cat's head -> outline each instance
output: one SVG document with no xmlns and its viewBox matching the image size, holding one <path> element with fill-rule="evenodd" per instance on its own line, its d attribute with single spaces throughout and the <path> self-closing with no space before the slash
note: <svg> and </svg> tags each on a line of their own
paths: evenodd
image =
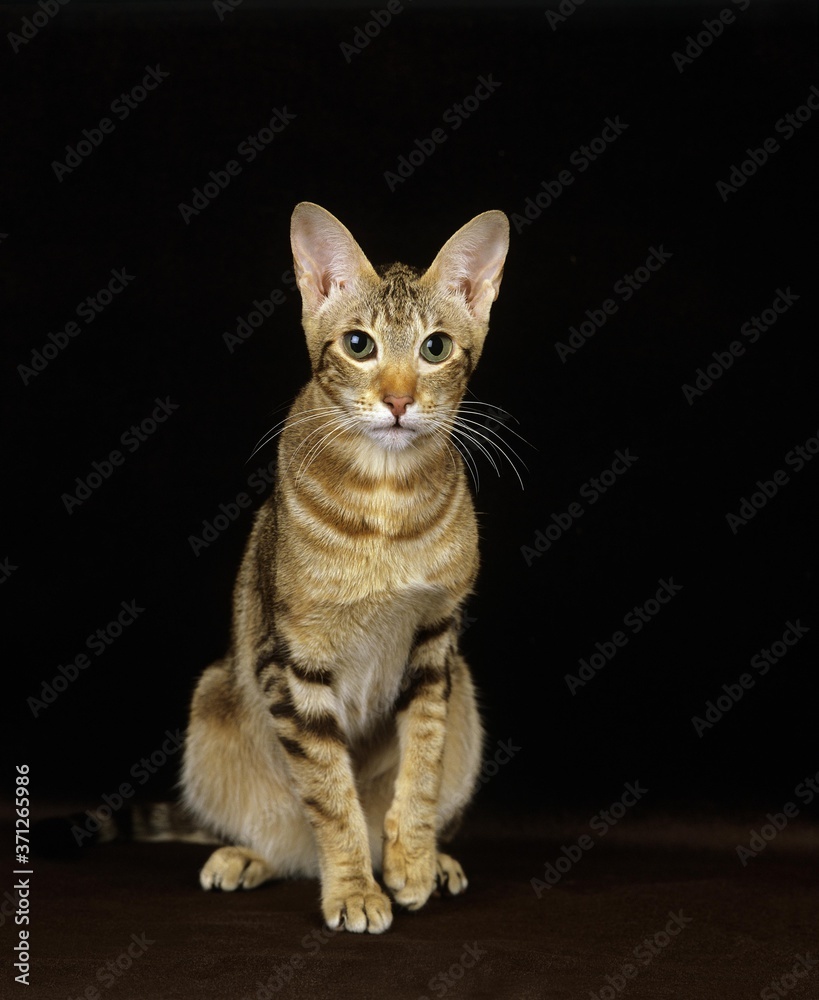
<svg viewBox="0 0 819 1000">
<path fill-rule="evenodd" d="M 303 323 L 315 382 L 349 420 L 348 424 L 385 450 L 396 452 L 437 438 L 452 419 L 483 348 L 492 303 L 497 296 L 509 241 L 509 221 L 500 210 L 479 214 L 452 236 L 423 275 L 399 263 L 378 274 L 346 227 L 322 207 L 303 201 L 293 210 L 291 238 L 297 280 L 303 300 Z"/>
</svg>

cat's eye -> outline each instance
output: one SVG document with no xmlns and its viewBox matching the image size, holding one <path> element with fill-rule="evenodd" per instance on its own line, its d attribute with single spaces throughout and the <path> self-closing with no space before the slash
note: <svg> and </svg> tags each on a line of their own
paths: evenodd
<svg viewBox="0 0 819 1000">
<path fill-rule="evenodd" d="M 427 361 L 434 364 L 439 363 L 447 359 L 451 354 L 453 347 L 453 343 L 450 337 L 443 333 L 435 333 L 425 339 L 421 346 L 420 351 L 421 356 Z"/>
<path fill-rule="evenodd" d="M 376 348 L 376 344 L 371 336 L 361 331 L 352 331 L 345 334 L 342 340 L 346 352 L 353 358 L 357 360 L 363 360 L 373 355 Z"/>
</svg>

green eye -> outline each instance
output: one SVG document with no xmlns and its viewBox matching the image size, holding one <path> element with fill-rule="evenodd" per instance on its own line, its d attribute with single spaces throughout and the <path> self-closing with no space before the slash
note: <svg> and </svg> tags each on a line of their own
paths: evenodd
<svg viewBox="0 0 819 1000">
<path fill-rule="evenodd" d="M 376 345 L 373 339 L 367 334 L 361 331 L 352 331 L 345 334 L 342 340 L 346 352 L 353 358 L 357 360 L 363 360 L 373 355 L 376 349 Z"/>
<path fill-rule="evenodd" d="M 421 346 L 420 351 L 421 356 L 427 361 L 434 364 L 439 363 L 443 361 L 450 356 L 454 344 L 448 335 L 441 333 L 435 333 L 424 340 Z"/>
</svg>

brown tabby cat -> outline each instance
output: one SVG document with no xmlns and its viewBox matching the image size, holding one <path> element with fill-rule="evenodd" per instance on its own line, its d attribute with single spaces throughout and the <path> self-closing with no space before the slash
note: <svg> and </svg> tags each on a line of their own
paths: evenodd
<svg viewBox="0 0 819 1000">
<path fill-rule="evenodd" d="M 232 890 L 284 876 L 320 876 L 322 913 L 329 927 L 380 934 L 392 921 L 390 900 L 373 876 L 376 869 L 397 902 L 413 910 L 423 906 L 437 885 L 456 895 L 468 886 L 459 862 L 437 850 L 437 840 L 453 829 L 473 793 L 481 761 L 482 734 L 470 672 L 457 647 L 460 613 L 478 570 L 477 526 L 463 462 L 451 436 L 459 405 L 481 353 L 508 246 L 509 221 L 499 210 L 480 214 L 451 237 L 423 275 L 397 263 L 378 275 L 348 230 L 325 209 L 303 201 L 292 214 L 291 239 L 313 376 L 291 408 L 280 437 L 276 490 L 256 516 L 235 589 L 232 643 L 227 656 L 204 671 L 193 698 L 183 771 L 184 802 L 201 824 L 236 846 L 220 847 L 199 875 L 202 887 Z"/>
</svg>

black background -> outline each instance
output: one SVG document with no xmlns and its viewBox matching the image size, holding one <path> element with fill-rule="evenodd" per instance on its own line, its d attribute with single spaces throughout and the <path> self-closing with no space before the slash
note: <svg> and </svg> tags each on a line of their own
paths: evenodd
<svg viewBox="0 0 819 1000">
<path fill-rule="evenodd" d="M 530 226 L 517 223 L 486 349 L 472 386 L 477 397 L 511 411 L 530 447 L 505 434 L 526 462 L 523 491 L 508 465 L 500 477 L 479 457 L 483 568 L 463 642 L 482 694 L 489 757 L 501 739 L 521 748 L 480 793 L 487 807 L 551 813 L 579 806 L 605 807 L 634 779 L 651 789 L 643 807 L 780 809 L 799 781 L 819 768 L 815 739 L 817 459 L 798 473 L 784 465 L 785 453 L 819 434 L 815 362 L 815 209 L 817 113 L 787 141 L 774 127 L 819 85 L 813 3 L 630 5 L 586 3 L 552 28 L 544 7 L 441 9 L 413 2 L 348 62 L 341 49 L 370 18 L 367 8 L 295 10 L 247 1 L 220 19 L 211 4 L 85 4 L 73 0 L 15 54 L 8 42 L 1 253 L 7 306 L 3 393 L 7 455 L 2 556 L 15 568 L 1 588 L 7 623 L 6 691 L 14 723 L 14 762 L 30 762 L 33 794 L 101 800 L 183 723 L 194 678 L 227 645 L 232 581 L 253 516 L 249 510 L 196 557 L 188 540 L 243 490 L 254 470 L 273 461 L 272 445 L 247 462 L 254 445 L 309 376 L 298 297 L 281 280 L 290 265 L 288 217 L 299 200 L 318 201 L 348 225 L 374 264 L 397 259 L 425 267 L 451 233 L 480 211 L 496 207 L 521 217 L 528 199 L 568 167 L 576 178 Z M 564 678 L 670 577 L 684 588 L 588 685 L 571 696 Z M 701 739 L 691 722 L 798 618 L 812 630 Z M 61 498 L 167 395 L 179 409 L 70 516 Z M 26 703 L 131 599 L 145 612 L 35 719 Z M 800 299 L 692 406 L 681 392 L 777 295 L 789 287 Z M 27 386 L 18 370 L 121 267 L 136 278 Z M 554 346 L 608 297 L 619 301 L 618 313 L 564 364 Z M 749 524 L 732 534 L 725 517 L 779 468 L 791 478 Z M 727 7 L 737 19 L 681 73 L 671 55 Z M 277 287 L 287 301 L 231 354 L 222 337 Z M 187 225 L 178 208 L 233 158 L 242 173 Z M 52 165 L 107 115 L 117 127 L 73 172 L 57 179 Z M 722 198 L 715 185 L 772 135 L 781 147 L 737 192 Z M 529 566 L 521 549 L 578 499 L 586 514 Z M 442 124 L 449 138 L 392 192 L 383 175 Z M 581 486 L 610 466 L 618 448 L 639 459 L 597 503 L 582 502 Z M 611 289 L 661 245 L 672 257 L 628 303 Z M 285 106 L 296 119 L 250 164 L 236 148 Z M 171 75 L 122 122 L 110 105 L 156 65 Z M 442 121 L 445 111 L 474 92 L 481 74 L 501 84 L 456 131 Z M 617 116 L 629 126 L 583 173 L 569 159 Z M 4 31 L 16 31 L 35 5 L 6 6 Z M 144 791 L 167 792 L 175 778 L 173 757 Z"/>
</svg>

